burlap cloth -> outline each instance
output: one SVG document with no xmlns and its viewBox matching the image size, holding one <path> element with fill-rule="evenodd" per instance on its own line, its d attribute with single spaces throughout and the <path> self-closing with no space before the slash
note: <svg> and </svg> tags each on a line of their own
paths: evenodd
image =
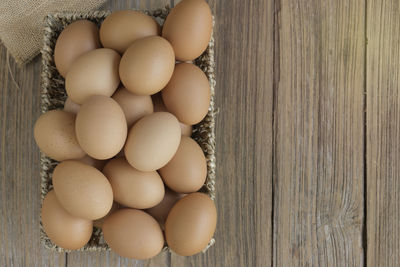
<svg viewBox="0 0 400 267">
<path fill-rule="evenodd" d="M 106 0 L 69 0 L 65 1 L 59 0 L 0 0 L 0 38 L 17 63 L 21 65 L 27 63 L 39 53 L 43 42 L 43 35 L 44 17 L 49 13 L 57 11 L 74 11 L 85 12 L 100 7 Z"/>
</svg>

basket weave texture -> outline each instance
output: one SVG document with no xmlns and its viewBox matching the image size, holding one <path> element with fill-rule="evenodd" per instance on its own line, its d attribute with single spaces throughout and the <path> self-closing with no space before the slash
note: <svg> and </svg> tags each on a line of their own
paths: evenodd
<svg viewBox="0 0 400 267">
<path fill-rule="evenodd" d="M 54 49 L 57 38 L 62 30 L 69 24 L 76 20 L 85 19 L 92 21 L 100 26 L 102 22 L 110 13 L 110 11 L 94 11 L 86 13 L 58 13 L 50 14 L 45 18 L 44 39 L 43 47 L 41 51 L 42 57 L 42 63 L 41 104 L 41 109 L 42 113 L 55 109 L 62 109 L 67 96 L 64 85 L 64 80 L 59 74 L 55 66 L 54 59 Z M 214 103 L 215 80 L 214 73 L 214 39 L 212 37 L 206 50 L 194 63 L 202 69 L 208 78 L 211 86 L 211 100 L 209 110 L 207 115 L 202 122 L 194 126 L 192 138 L 198 142 L 206 156 L 207 162 L 207 177 L 206 182 L 200 191 L 207 193 L 214 201 L 215 197 L 215 121 L 216 113 Z M 41 152 L 40 162 L 41 166 L 40 172 L 41 182 L 41 199 L 43 200 L 48 191 L 52 189 L 52 174 L 54 169 L 58 162 L 53 160 L 46 156 Z M 93 251 L 110 250 L 105 242 L 100 229 L 94 227 L 92 236 L 89 242 L 79 251 Z M 43 230 L 42 223 L 40 223 L 40 237 L 45 247 L 51 250 L 61 252 L 67 252 L 69 251 L 59 247 L 52 243 Z M 141 11 L 155 18 L 161 26 L 169 12 L 169 7 L 150 11 Z M 214 244 L 215 240 L 213 238 L 204 251 Z M 169 250 L 167 244 L 163 250 Z"/>
</svg>

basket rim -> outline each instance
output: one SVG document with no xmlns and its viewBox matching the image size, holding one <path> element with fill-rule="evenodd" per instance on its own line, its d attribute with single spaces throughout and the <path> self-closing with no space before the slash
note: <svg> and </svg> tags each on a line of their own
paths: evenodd
<svg viewBox="0 0 400 267">
<path fill-rule="evenodd" d="M 59 24 L 63 20 L 71 20 L 68 24 L 75 20 L 84 19 L 103 19 L 113 11 L 110 10 L 96 10 L 85 12 L 74 12 L 66 11 L 49 13 L 45 18 L 44 23 L 44 30 L 43 45 L 41 51 L 42 58 L 41 83 L 41 111 L 43 113 L 49 110 L 49 105 L 46 99 L 50 90 L 50 86 L 55 78 L 52 74 L 54 70 L 49 69 L 54 63 L 52 59 L 53 55 L 53 48 L 50 46 L 52 41 L 51 36 L 54 32 L 56 20 Z M 209 131 L 207 149 L 202 151 L 206 154 L 207 162 L 207 178 L 205 186 L 208 195 L 215 201 L 215 170 L 216 166 L 215 161 L 215 119 L 216 113 L 214 101 L 215 89 L 215 79 L 214 42 L 214 38 L 212 34 L 207 50 L 207 56 L 208 60 L 203 63 L 211 70 L 205 73 L 210 83 L 211 93 L 210 107 L 206 118 L 206 122 L 202 121 L 199 125 L 207 123 Z M 47 164 L 56 164 L 52 160 L 45 156 L 41 151 L 40 155 L 41 197 L 41 206 L 48 189 L 50 172 Z M 59 247 L 52 243 L 45 233 L 42 224 L 40 217 L 40 238 L 45 247 L 53 251 L 62 252 L 69 252 L 71 251 Z M 150 10 L 130 9 L 150 15 L 157 20 L 159 14 L 166 13 L 167 15 L 170 10 L 168 4 L 165 8 Z M 83 248 L 73 251 L 100 251 L 111 250 L 108 246 L 102 246 L 98 244 L 94 246 L 85 245 Z M 216 242 L 213 237 L 208 246 L 202 251 L 204 252 Z M 201 60 L 197 59 L 193 63 L 198 66 Z M 164 246 L 163 251 L 170 251 L 168 246 Z M 101 232 L 99 228 L 94 228 L 94 235 L 96 230 Z M 214 24 L 214 16 L 213 18 L 213 26 Z"/>
</svg>

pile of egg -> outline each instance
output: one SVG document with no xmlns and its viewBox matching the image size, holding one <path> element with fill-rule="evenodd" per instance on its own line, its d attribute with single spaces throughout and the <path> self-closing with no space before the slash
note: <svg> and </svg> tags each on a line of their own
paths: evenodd
<svg viewBox="0 0 400 267">
<path fill-rule="evenodd" d="M 138 259 L 148 259 L 158 254 L 166 243 L 177 254 L 186 256 L 196 254 L 205 248 L 214 234 L 217 214 L 214 202 L 205 194 L 198 192 L 205 182 L 207 174 L 206 158 L 200 146 L 191 138 L 192 126 L 202 121 L 208 112 L 210 100 L 210 87 L 208 79 L 201 69 L 192 63 L 207 47 L 212 33 L 212 16 L 208 4 L 203 0 L 184 0 L 171 10 L 162 27 L 150 16 L 133 10 L 116 11 L 109 15 L 99 28 L 93 22 L 86 20 L 75 21 L 66 27 L 58 37 L 54 51 L 54 59 L 57 70 L 65 79 L 65 88 L 68 96 L 63 110 L 51 110 L 40 116 L 35 125 L 34 132 L 35 141 L 42 152 L 49 157 L 60 162 L 55 168 L 52 177 L 53 188 L 45 197 L 42 204 L 41 219 L 44 230 L 53 243 L 67 250 L 81 249 L 90 240 L 94 226 L 102 229 L 105 242 L 120 256 Z"/>
</svg>

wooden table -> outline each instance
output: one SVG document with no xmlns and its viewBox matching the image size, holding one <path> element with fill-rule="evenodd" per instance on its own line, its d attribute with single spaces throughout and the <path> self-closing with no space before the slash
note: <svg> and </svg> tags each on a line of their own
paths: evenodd
<svg viewBox="0 0 400 267">
<path fill-rule="evenodd" d="M 219 219 L 216 234 L 216 244 L 207 253 L 187 258 L 164 253 L 152 260 L 143 262 L 124 259 L 111 252 L 57 254 L 43 248 L 39 240 L 40 183 L 39 174 L 39 152 L 33 140 L 33 125 L 40 113 L 40 58 L 20 70 L 11 58 L 8 62 L 6 49 L 0 45 L 0 130 L 1 134 L 0 189 L 0 266 L 271 266 L 397 266 L 400 260 L 400 95 L 398 91 L 400 80 L 400 2 L 396 0 L 265 0 L 253 1 L 231 0 L 209 0 L 216 18 L 215 35 L 216 40 L 217 84 L 216 98 L 219 111 L 217 122 L 217 204 Z M 132 8 L 151 8 L 163 6 L 170 0 L 134 1 L 110 0 L 105 8 L 117 9 Z"/>
</svg>

